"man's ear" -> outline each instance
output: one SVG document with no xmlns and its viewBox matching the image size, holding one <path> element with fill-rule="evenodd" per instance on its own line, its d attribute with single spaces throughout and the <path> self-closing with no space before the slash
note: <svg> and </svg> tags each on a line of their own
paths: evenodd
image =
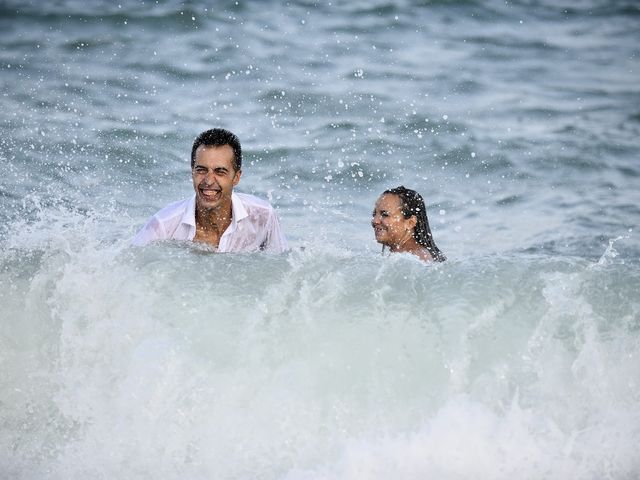
<svg viewBox="0 0 640 480">
<path fill-rule="evenodd" d="M 233 186 L 235 187 L 239 182 L 241 177 L 242 171 L 243 170 L 239 170 L 235 172 L 233 182 Z"/>
</svg>

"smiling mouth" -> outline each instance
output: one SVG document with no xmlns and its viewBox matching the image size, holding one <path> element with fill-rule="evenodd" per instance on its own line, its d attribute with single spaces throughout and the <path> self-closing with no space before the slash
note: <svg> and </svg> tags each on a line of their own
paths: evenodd
<svg viewBox="0 0 640 480">
<path fill-rule="evenodd" d="M 214 200 L 218 198 L 220 196 L 221 192 L 220 190 L 212 189 L 200 188 L 199 190 L 202 196 L 203 197 L 208 200 Z"/>
</svg>

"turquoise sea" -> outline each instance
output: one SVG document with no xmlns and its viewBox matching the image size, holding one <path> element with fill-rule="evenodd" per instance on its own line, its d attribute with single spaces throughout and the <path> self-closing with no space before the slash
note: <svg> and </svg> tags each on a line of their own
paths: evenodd
<svg viewBox="0 0 640 480">
<path fill-rule="evenodd" d="M 640 5 L 634 0 L 360 0 L 83 2 L 75 0 L 45 2 L 4 0 L 0 9 L 0 478 L 23 479 L 516 479 L 637 479 L 640 475 L 640 112 Z M 194 246 L 170 242 L 134 249 L 128 243 L 147 218 L 167 204 L 191 195 L 190 150 L 196 134 L 211 127 L 226 127 L 240 136 L 246 157 L 239 190 L 271 200 L 293 249 L 285 255 L 214 254 Z M 374 203 L 381 191 L 402 184 L 425 196 L 434 237 L 449 261 L 425 266 L 413 257 L 381 255 L 369 223 Z"/>
</svg>

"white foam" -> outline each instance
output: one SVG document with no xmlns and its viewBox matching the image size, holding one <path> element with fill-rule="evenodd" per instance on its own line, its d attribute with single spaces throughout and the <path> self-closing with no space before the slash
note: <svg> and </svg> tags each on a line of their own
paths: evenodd
<svg viewBox="0 0 640 480">
<path fill-rule="evenodd" d="M 320 478 L 631 478 L 640 468 L 634 449 L 640 439 L 638 358 L 640 350 L 633 297 L 625 303 L 612 291 L 633 292 L 639 281 L 636 271 L 614 261 L 598 269 L 581 260 L 533 258 L 485 258 L 427 266 L 410 257 L 359 253 L 313 244 L 284 256 L 218 255 L 172 244 L 130 249 L 126 239 L 103 241 L 101 216 L 59 211 L 47 212 L 38 223 L 15 228 L 2 258 L 1 291 L 13 293 L 2 319 L 3 394 L 1 445 L 0 469 L 17 478 L 253 478 L 315 479 Z M 612 284 L 601 296 L 591 294 L 595 286 Z"/>
</svg>

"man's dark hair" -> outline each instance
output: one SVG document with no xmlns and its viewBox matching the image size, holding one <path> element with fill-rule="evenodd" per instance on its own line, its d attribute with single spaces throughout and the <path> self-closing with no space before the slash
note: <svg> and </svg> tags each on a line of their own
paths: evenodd
<svg viewBox="0 0 640 480">
<path fill-rule="evenodd" d="M 220 128 L 214 128 L 203 132 L 196 138 L 193 144 L 191 154 L 191 168 L 193 168 L 195 164 L 196 151 L 200 145 L 211 146 L 220 146 L 229 145 L 233 150 L 234 155 L 233 162 L 233 168 L 237 171 L 241 170 L 242 162 L 242 151 L 240 142 L 237 136 L 228 130 Z"/>
<path fill-rule="evenodd" d="M 419 193 L 403 186 L 401 186 L 384 191 L 383 193 L 396 195 L 400 198 L 403 217 L 407 219 L 415 215 L 417 220 L 413 233 L 416 242 L 427 249 L 435 261 L 445 261 L 446 257 L 435 244 L 428 221 L 425 202 Z"/>
</svg>

